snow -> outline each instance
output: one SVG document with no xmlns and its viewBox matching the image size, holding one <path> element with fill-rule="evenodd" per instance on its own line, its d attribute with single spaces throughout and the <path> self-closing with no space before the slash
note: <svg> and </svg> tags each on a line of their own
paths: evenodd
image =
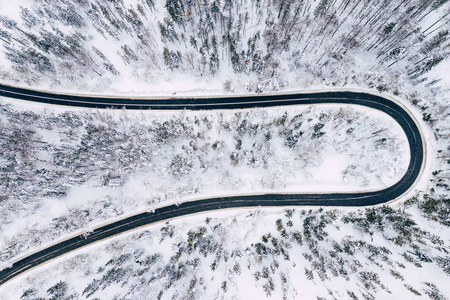
<svg viewBox="0 0 450 300">
<path fill-rule="evenodd" d="M 200 266 L 187 271 L 184 278 L 168 291 L 163 298 L 187 296 L 190 280 L 203 277 L 205 284 L 197 284 L 190 296 L 196 299 L 265 298 L 264 286 L 268 279 L 255 280 L 255 273 L 271 267 L 276 260 L 280 266 L 272 276 L 275 286 L 272 299 L 333 298 L 349 299 L 351 290 L 359 297 L 386 299 L 415 296 L 406 286 L 411 286 L 426 297 L 427 282 L 435 284 L 446 299 L 450 294 L 446 275 L 436 263 L 436 256 L 446 257 L 443 249 L 448 249 L 448 229 L 419 209 L 426 193 L 434 197 L 448 194 L 448 189 L 436 187 L 437 180 L 449 181 L 444 175 L 430 175 L 436 170 L 448 171 L 448 112 L 450 62 L 448 58 L 417 78 L 409 75 L 421 62 L 440 55 L 448 55 L 448 42 L 430 50 L 425 48 L 439 30 L 428 36 L 420 33 L 440 18 L 445 17 L 432 30 L 448 21 L 448 2 L 428 15 L 426 10 L 414 17 L 407 10 L 422 7 L 417 1 L 405 2 L 394 12 L 397 2 L 367 4 L 363 1 L 345 6 L 342 1 L 305 1 L 305 7 L 295 25 L 288 50 L 269 50 L 268 37 L 271 28 L 266 21 L 274 20 L 279 43 L 287 30 L 278 16 L 280 2 L 234 0 L 232 34 L 242 36 L 236 47 L 238 52 L 249 50 L 248 40 L 259 30 L 262 37 L 255 47 L 262 55 L 273 54 L 266 67 L 257 71 L 234 72 L 228 43 L 222 41 L 219 51 L 220 69 L 212 75 L 207 64 L 202 64 L 200 54 L 189 43 L 189 35 L 199 37 L 199 16 L 195 10 L 192 24 L 173 26 L 176 33 L 186 33 L 187 40 L 162 41 L 157 22 L 169 17 L 162 1 L 157 1 L 153 11 L 141 0 L 126 1 L 122 7 L 136 9 L 139 3 L 145 7 L 144 28 L 149 30 L 148 46 L 143 44 L 128 21 L 115 37 L 96 29 L 113 28 L 103 16 L 96 21 L 88 18 L 82 1 L 77 10 L 88 25 L 79 29 L 47 16 L 41 19 L 45 24 L 28 29 L 20 15 L 22 6 L 34 12 L 50 5 L 42 1 L 0 1 L 1 15 L 17 21 L 18 28 L 43 38 L 41 29 L 53 34 L 57 28 L 66 36 L 78 32 L 86 36 L 80 51 L 87 55 L 88 63 L 81 59 L 62 59 L 50 51 L 42 50 L 26 36 L 0 22 L 0 29 L 14 35 L 8 44 L 0 40 L 0 81 L 14 85 L 61 92 L 164 97 L 254 94 L 257 90 L 267 94 L 336 88 L 355 88 L 373 92 L 380 91 L 396 99 L 415 115 L 426 139 L 427 160 L 420 181 L 402 200 L 418 197 L 419 203 L 410 207 L 400 200 L 390 205 L 404 211 L 418 224 L 412 241 L 400 247 L 391 239 L 399 234 L 392 221 L 384 220 L 389 226 L 382 231 L 370 224 L 370 235 L 361 224 L 345 223 L 342 219 L 354 213 L 362 219 L 366 212 L 351 208 L 337 210 L 338 219 L 325 227 L 329 235 L 315 244 L 327 260 L 333 260 L 333 245 L 360 240 L 378 247 L 384 246 L 392 252 L 388 260 L 367 258 L 369 249 L 357 246 L 354 255 L 339 254 L 345 261 L 345 267 L 359 269 L 347 278 L 330 276 L 331 280 L 322 280 L 316 270 L 314 280 L 306 279 L 305 268 L 312 269 L 320 265 L 320 257 L 314 256 L 314 265 L 303 254 L 315 254 L 305 243 L 301 247 L 291 241 L 290 262 L 277 255 L 260 257 L 252 246 L 269 232 L 283 241 L 274 224 L 280 217 L 286 225 L 285 211 L 280 209 L 248 210 L 230 210 L 208 214 L 214 224 L 221 222 L 226 229 L 217 234 L 225 250 L 239 250 L 245 255 L 227 260 L 222 257 L 217 271 L 209 270 L 215 254 L 184 254 L 182 260 L 200 258 Z M 31 196 L 40 187 L 36 183 L 47 175 L 38 175 L 13 198 L 0 204 L 1 269 L 14 259 L 76 233 L 88 232 L 97 226 L 140 211 L 151 210 L 159 206 L 206 197 L 246 193 L 343 191 L 380 189 L 396 182 L 402 175 L 409 160 L 405 137 L 394 121 L 371 110 L 352 107 L 347 108 L 348 119 L 358 122 L 361 129 L 351 140 L 339 131 L 345 120 L 330 120 L 322 129 L 334 138 L 323 142 L 306 139 L 295 150 L 287 149 L 283 139 L 274 132 L 271 147 L 253 152 L 258 154 L 267 152 L 267 169 L 262 168 L 261 159 L 253 167 L 243 164 L 231 166 L 229 156 L 236 146 L 236 131 L 228 132 L 218 125 L 220 121 L 216 113 L 127 112 L 99 112 L 87 109 L 56 107 L 3 98 L 0 103 L 10 111 L 0 115 L 3 135 L 13 126 L 36 130 L 38 139 L 47 145 L 77 147 L 83 138 L 86 123 L 111 128 L 110 121 L 127 134 L 171 120 L 206 117 L 214 122 L 211 128 L 192 126 L 205 136 L 197 139 L 197 147 L 207 146 L 209 155 L 202 155 L 189 147 L 190 138 L 182 137 L 156 149 L 151 135 L 137 135 L 148 138 L 134 142 L 148 150 L 138 164 L 121 169 L 96 152 L 98 159 L 89 163 L 88 178 L 82 182 L 73 181 L 77 174 L 61 175 L 57 185 L 66 189 L 66 196 Z M 164 254 L 162 261 L 151 268 L 152 272 L 169 264 L 180 242 L 187 240 L 187 232 L 205 225 L 205 213 L 171 221 L 177 231 L 174 237 L 160 242 L 162 223 L 93 245 L 38 268 L 1 287 L 0 299 L 18 299 L 27 288 L 36 288 L 36 297 L 50 297 L 48 289 L 60 280 L 68 282 L 67 293 L 83 299 L 83 289 L 94 279 L 101 279 L 104 274 L 101 270 L 111 258 L 140 250 Z M 143 276 L 106 287 L 94 295 L 104 299 L 111 299 L 118 295 L 134 299 L 155 299 L 163 286 L 157 282 L 146 284 L 150 278 Z M 81 118 L 84 123 L 69 139 L 69 126 L 45 121 L 52 129 L 11 121 L 11 113 L 18 113 L 21 119 L 28 109 L 42 119 L 69 112 Z M 249 121 L 259 125 L 271 118 L 279 118 L 288 110 L 290 119 L 298 112 L 311 115 L 316 121 L 322 113 L 336 114 L 338 106 L 327 105 L 322 107 L 251 110 Z M 41 71 L 29 61 L 23 67 L 6 58 L 8 45 L 18 54 L 32 48 L 55 63 L 55 71 Z M 174 178 L 170 168 L 171 159 L 177 154 L 207 159 L 203 174 L 200 162 L 194 159 L 193 170 L 187 169 L 183 180 Z M 350 13 L 352 7 L 363 23 L 382 5 L 388 11 L 355 36 L 356 44 L 348 48 L 348 37 L 358 29 L 358 17 Z M 416 246 L 433 257 L 433 263 L 423 263 L 420 269 L 401 255 L 407 251 L 414 252 Z M 35 168 L 72 170 L 52 166 L 52 150 L 40 149 L 34 157 Z M 163 47 L 182 53 L 183 63 L 180 68 L 172 70 L 163 63 Z M 404 23 L 401 40 L 395 35 L 383 41 L 382 28 L 388 22 Z M 242 138 L 241 159 L 249 159 L 253 144 L 263 137 L 246 134 Z M 361 271 L 374 271 L 384 286 L 364 287 Z M 141 59 L 127 63 L 121 56 L 123 45 L 128 45 Z M 293 230 L 304 231 L 306 211 L 295 213 Z M 223 111 L 223 121 L 237 125 L 235 111 Z M 237 29 L 238 13 L 250 12 L 242 31 Z M 383 138 L 394 140 L 375 151 L 373 142 Z M 55 4 L 65 7 L 79 2 L 56 1 L 50 11 L 59 12 Z M 318 5 L 331 5 L 325 15 L 314 13 Z M 224 142 L 219 151 L 211 152 L 211 144 L 220 139 Z M 230 273 L 236 260 L 241 263 L 241 275 Z M 115 75 L 103 67 L 108 61 L 121 73 Z M 442 247 L 430 242 L 432 234 L 444 240 Z M 225 30 L 217 24 L 212 34 L 225 37 Z M 56 221 L 73 227 L 59 231 L 54 228 Z M 26 163 L 9 147 L 3 147 L 21 163 Z M 112 2 L 105 3 L 116 16 L 120 14 Z M 404 279 L 395 279 L 389 270 L 399 271 Z M 382 127 L 389 129 L 380 136 L 370 137 Z M 305 120 L 302 129 L 311 130 L 316 122 L 309 124 Z M 111 152 L 114 158 L 127 159 L 121 152 Z M 282 272 L 288 280 L 286 292 L 281 281 Z M 93 51 L 94 46 L 106 56 L 106 61 Z M 391 55 L 395 46 L 402 50 L 398 56 Z M 223 280 L 229 282 L 227 293 L 221 287 Z M 324 216 L 316 207 L 308 213 Z M 0 156 L 1 167 L 11 163 Z M 191 53 L 195 64 L 191 67 L 187 58 Z M 294 10 L 292 5 L 288 15 L 288 26 Z M 7 197 L 13 192 L 4 190 Z"/>
<path fill-rule="evenodd" d="M 324 161 L 321 165 L 317 167 L 312 170 L 312 177 L 318 179 L 314 180 L 308 181 L 304 184 L 309 186 L 314 185 L 318 186 L 319 191 L 324 190 L 324 186 L 332 186 L 335 188 L 342 187 L 342 182 L 347 183 L 348 182 L 345 177 L 342 177 L 342 171 L 347 165 L 348 157 L 340 154 L 333 154 L 326 157 Z"/>
</svg>

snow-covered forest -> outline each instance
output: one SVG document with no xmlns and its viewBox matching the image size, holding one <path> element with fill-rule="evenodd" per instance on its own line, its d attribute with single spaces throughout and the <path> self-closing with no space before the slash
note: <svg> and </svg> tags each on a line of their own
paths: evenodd
<svg viewBox="0 0 450 300">
<path fill-rule="evenodd" d="M 426 78 L 429 71 L 438 67 L 449 55 L 448 33 L 450 17 L 450 9 L 446 0 L 361 1 L 340 0 L 302 1 L 240 0 L 162 0 L 102 1 L 80 0 L 34 1 L 20 0 L 0 2 L 0 43 L 3 53 L 0 75 L 4 82 L 55 89 L 98 92 L 113 91 L 132 92 L 167 91 L 168 86 L 176 81 L 174 92 L 186 90 L 189 85 L 180 82 L 197 83 L 200 88 L 219 81 L 221 88 L 231 91 L 271 91 L 286 87 L 310 87 L 313 83 L 339 86 L 364 83 L 381 91 L 401 91 L 398 80 L 435 87 L 439 78 Z"/>
<path fill-rule="evenodd" d="M 43 246 L 69 233 L 87 229 L 118 216 L 153 210 L 157 207 L 209 196 L 271 192 L 311 192 L 354 191 L 382 189 L 397 182 L 405 172 L 409 162 L 409 149 L 404 133 L 395 121 L 383 113 L 355 106 L 322 105 L 298 107 L 262 109 L 207 112 L 157 113 L 102 110 L 73 110 L 49 107 L 35 111 L 14 104 L 1 106 L 1 131 L 3 135 L 0 146 L 5 151 L 0 155 L 1 167 L 1 243 L 4 248 L 0 259 L 4 265 L 17 256 Z"/>
<path fill-rule="evenodd" d="M 0 0 L 0 83 L 20 86 L 80 93 L 148 95 L 152 96 L 267 93 L 329 88 L 362 88 L 388 94 L 403 102 L 421 121 L 427 141 L 427 176 L 413 196 L 393 205 L 363 209 L 292 208 L 237 210 L 194 216 L 153 226 L 97 244 L 36 269 L 0 287 L 0 299 L 243 299 L 251 297 L 281 299 L 413 299 L 420 296 L 436 299 L 450 299 L 449 219 L 450 135 L 449 120 L 450 76 L 450 2 L 444 0 L 351 1 L 347 0 L 53 0 Z M 212 112 L 104 111 L 48 107 L 0 98 L 0 269 L 11 264 L 14 259 L 74 233 L 88 232 L 97 225 L 131 213 L 211 195 L 241 193 L 373 190 L 388 186 L 401 178 L 409 161 L 408 146 L 398 124 L 381 113 L 360 107 L 333 105 Z"/>
<path fill-rule="evenodd" d="M 410 199 L 399 210 L 388 206 L 343 212 L 335 209 L 315 210 L 290 209 L 238 210 L 191 217 L 153 226 L 147 230 L 140 230 L 81 250 L 34 270 L 3 288 L 4 299 L 246 299 L 250 297 L 265 299 L 412 299 L 424 297 L 432 299 L 448 299 L 449 290 L 450 260 L 448 254 L 448 198 L 429 196 Z"/>
</svg>

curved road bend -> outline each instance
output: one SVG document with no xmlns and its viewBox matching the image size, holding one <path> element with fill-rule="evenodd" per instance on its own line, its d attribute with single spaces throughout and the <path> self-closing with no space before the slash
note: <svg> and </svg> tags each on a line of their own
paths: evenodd
<svg viewBox="0 0 450 300">
<path fill-rule="evenodd" d="M 225 197 L 218 197 L 183 203 L 160 208 L 152 212 L 141 213 L 96 229 L 86 239 L 81 235 L 66 240 L 16 261 L 11 267 L 0 271 L 0 285 L 28 270 L 71 251 L 92 243 L 135 228 L 156 222 L 200 212 L 229 208 L 268 206 L 367 206 L 385 203 L 401 196 L 416 182 L 424 164 L 424 151 L 421 133 L 414 120 L 405 110 L 395 103 L 385 98 L 370 94 L 355 92 L 325 92 L 298 94 L 208 98 L 133 99 L 122 97 L 109 98 L 105 97 L 55 94 L 0 85 L 0 96 L 44 103 L 71 106 L 99 108 L 122 108 L 131 109 L 182 110 L 229 109 L 328 103 L 353 104 L 377 109 L 389 115 L 399 123 L 408 138 L 411 159 L 407 170 L 401 180 L 386 189 L 377 191 L 357 193 L 297 194 L 268 194 Z"/>
</svg>

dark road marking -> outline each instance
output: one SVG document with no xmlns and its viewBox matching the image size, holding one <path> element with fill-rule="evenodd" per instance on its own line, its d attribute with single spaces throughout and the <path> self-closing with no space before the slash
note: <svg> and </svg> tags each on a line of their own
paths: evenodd
<svg viewBox="0 0 450 300">
<path fill-rule="evenodd" d="M 136 99 L 116 97 L 85 96 L 54 94 L 0 85 L 0 96 L 43 103 L 78 107 L 105 108 L 145 109 L 160 110 L 176 110 L 235 109 L 295 105 L 334 104 L 349 104 L 365 106 L 379 110 L 387 114 L 399 123 L 406 135 L 410 151 L 410 161 L 407 171 L 399 181 L 390 187 L 378 191 L 355 193 L 295 194 L 269 194 L 217 197 L 188 202 L 159 208 L 152 212 L 146 212 L 123 219 L 95 229 L 93 233 L 86 237 L 81 234 L 37 252 L 15 262 L 12 267 L 3 269 L 0 273 L 0 285 L 28 270 L 64 254 L 90 244 L 142 226 L 186 215 L 220 209 L 271 206 L 367 206 L 385 203 L 401 196 L 413 186 L 418 178 L 424 165 L 424 145 L 421 133 L 412 116 L 400 106 L 394 102 L 383 97 L 371 94 L 359 92 L 323 92 L 299 94 L 251 96 L 233 97 L 199 98 Z"/>
</svg>

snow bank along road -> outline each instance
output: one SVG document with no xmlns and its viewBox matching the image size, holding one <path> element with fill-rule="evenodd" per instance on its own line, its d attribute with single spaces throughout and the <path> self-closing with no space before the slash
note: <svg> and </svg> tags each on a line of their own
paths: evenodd
<svg viewBox="0 0 450 300">
<path fill-rule="evenodd" d="M 408 139 L 411 159 L 407 171 L 400 181 L 385 189 L 376 191 L 356 193 L 286 194 L 272 194 L 250 195 L 211 198 L 158 208 L 153 212 L 144 212 L 98 228 L 88 236 L 79 235 L 61 242 L 14 262 L 11 267 L 0 271 L 0 285 L 20 274 L 34 267 L 71 251 L 92 243 L 141 226 L 195 213 L 228 208 L 267 206 L 365 206 L 380 204 L 399 198 L 409 190 L 416 182 L 424 165 L 424 147 L 423 138 L 414 117 L 399 105 L 392 101 L 380 96 L 358 92 L 324 92 L 297 94 L 229 97 L 201 98 L 169 98 L 163 99 L 87 96 L 55 94 L 0 85 L 0 96 L 50 104 L 85 107 L 100 108 L 150 109 L 163 110 L 183 110 L 228 109 L 312 104 L 335 103 L 360 105 L 380 110 L 393 118 L 400 124 Z"/>
</svg>

